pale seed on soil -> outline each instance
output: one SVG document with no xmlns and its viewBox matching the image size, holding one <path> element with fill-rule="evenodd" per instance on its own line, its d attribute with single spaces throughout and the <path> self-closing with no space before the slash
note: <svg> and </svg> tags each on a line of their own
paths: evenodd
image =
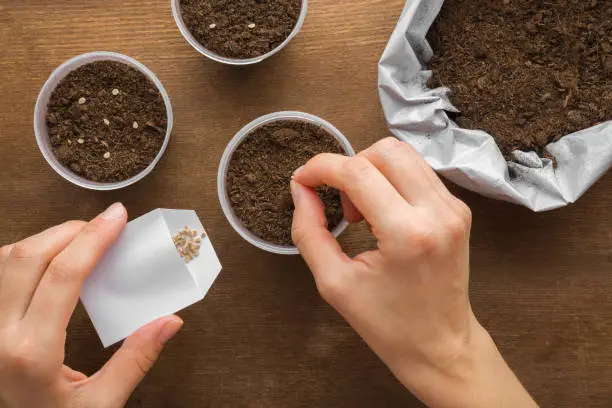
<svg viewBox="0 0 612 408">
<path fill-rule="evenodd" d="M 117 89 L 113 89 L 112 91 L 112 95 L 117 96 L 119 94 L 119 90 Z"/>
<path fill-rule="evenodd" d="M 103 157 L 106 159 L 110 158 L 110 152 L 105 152 L 107 153 L 104 153 Z"/>
<path fill-rule="evenodd" d="M 256 27 L 256 24 L 252 23 L 248 25 L 248 28 L 252 29 Z"/>
<path fill-rule="evenodd" d="M 107 126 L 111 125 L 110 124 L 110 121 L 108 119 L 104 118 L 103 121 L 103 123 Z"/>
<path fill-rule="evenodd" d="M 86 103 L 86 98 L 82 97 L 78 100 L 78 102 L 81 106 L 82 105 Z"/>
<path fill-rule="evenodd" d="M 212 29 L 216 28 L 216 25 L 217 24 L 213 23 L 209 25 L 209 28 Z"/>
<path fill-rule="evenodd" d="M 78 145 L 79 144 L 84 144 L 84 139 L 80 138 L 77 140 Z"/>
<path fill-rule="evenodd" d="M 135 121 L 134 121 L 132 126 L 134 129 L 138 129 L 139 126 L 137 122 Z"/>
</svg>

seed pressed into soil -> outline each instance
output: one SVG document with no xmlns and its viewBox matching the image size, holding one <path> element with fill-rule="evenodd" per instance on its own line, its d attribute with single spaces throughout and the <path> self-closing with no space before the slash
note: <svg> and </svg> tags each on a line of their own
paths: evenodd
<svg viewBox="0 0 612 408">
<path fill-rule="evenodd" d="M 292 245 L 291 231 L 294 207 L 290 190 L 290 184 L 292 173 L 314 156 L 323 152 L 346 154 L 342 147 L 334 137 L 321 127 L 313 124 L 296 121 L 285 120 L 267 124 L 253 130 L 236 149 L 231 158 L 226 181 L 230 201 L 236 215 L 251 232 L 270 243 L 281 245 Z M 331 231 L 343 220 L 343 213 L 339 191 L 324 185 L 317 190 L 325 206 L 325 212 L 328 222 L 328 227 Z"/>
<path fill-rule="evenodd" d="M 439 16 L 429 34 L 429 38 L 436 55 L 429 65 L 433 72 L 432 86 L 445 86 L 451 89 L 451 99 L 461 112 L 454 118 L 461 127 L 485 130 L 493 136 L 507 159 L 513 150 L 535 151 L 543 157 L 545 145 L 566 135 L 612 119 L 612 2 L 599 0 L 561 0 L 550 2 L 527 0 L 446 0 Z"/>
<path fill-rule="evenodd" d="M 223 57 L 242 59 L 254 58 L 265 54 L 275 49 L 290 35 L 298 21 L 301 10 L 301 0 L 180 0 L 180 7 L 183 20 L 194 38 L 207 49 Z"/>
<path fill-rule="evenodd" d="M 156 157 L 164 142 L 167 126 L 167 115 L 164 101 L 158 89 L 143 73 L 123 63 L 111 61 L 99 61 L 82 66 L 68 74 L 51 93 L 46 120 L 52 151 L 61 163 L 76 174 L 92 181 L 106 183 L 126 180 L 143 171 Z M 143 126 L 133 126 L 135 122 Z"/>
</svg>

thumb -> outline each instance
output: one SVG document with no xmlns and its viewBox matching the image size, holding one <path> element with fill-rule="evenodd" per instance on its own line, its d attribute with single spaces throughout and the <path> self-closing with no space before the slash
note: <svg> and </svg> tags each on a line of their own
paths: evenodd
<svg viewBox="0 0 612 408">
<path fill-rule="evenodd" d="M 123 406 L 134 390 L 157 360 L 164 346 L 182 327 L 183 322 L 178 316 L 172 315 L 156 320 L 142 327 L 124 341 L 121 347 L 98 373 L 92 377 L 91 390 L 97 396 L 91 396 L 99 401 L 112 398 L 113 402 L 110 406 Z"/>
<path fill-rule="evenodd" d="M 338 270 L 349 259 L 327 227 L 327 222 L 324 211 L 324 206 L 315 190 L 305 187 L 293 179 L 290 186 L 295 208 L 293 217 L 292 234 L 293 241 L 318 281 L 326 269 Z"/>
</svg>

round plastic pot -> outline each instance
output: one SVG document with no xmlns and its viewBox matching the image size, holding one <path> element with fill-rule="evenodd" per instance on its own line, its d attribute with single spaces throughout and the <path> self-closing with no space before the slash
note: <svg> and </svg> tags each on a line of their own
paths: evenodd
<svg viewBox="0 0 612 408">
<path fill-rule="evenodd" d="M 260 117 L 248 124 L 235 135 L 228 144 L 223 154 L 219 167 L 217 180 L 218 194 L 222 209 L 230 224 L 241 237 L 251 244 L 267 252 L 284 255 L 297 255 L 300 251 L 294 246 L 285 246 L 271 243 L 259 237 L 250 231 L 235 214 L 228 195 L 226 177 L 233 153 L 246 137 L 255 129 L 266 124 L 286 120 L 307 122 L 320 126 L 335 138 L 341 145 L 348 156 L 354 156 L 355 152 L 347 138 L 336 128 L 328 122 L 316 116 L 300 112 L 289 111 L 274 113 Z M 331 233 L 336 237 L 342 234 L 349 224 L 345 219 Z"/>
</svg>

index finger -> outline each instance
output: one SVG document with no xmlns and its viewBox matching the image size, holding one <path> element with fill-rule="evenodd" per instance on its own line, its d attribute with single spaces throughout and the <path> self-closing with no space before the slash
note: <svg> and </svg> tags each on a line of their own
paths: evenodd
<svg viewBox="0 0 612 408">
<path fill-rule="evenodd" d="M 385 229 L 391 227 L 397 220 L 396 214 L 411 211 L 412 207 L 400 194 L 387 179 L 366 157 L 348 157 L 336 154 L 324 153 L 313 158 L 294 173 L 294 180 L 305 186 L 313 188 L 323 185 L 328 185 L 344 192 L 359 211 L 375 228 Z"/>
<path fill-rule="evenodd" d="M 25 320 L 30 320 L 38 327 L 43 327 L 55 331 L 59 330 L 64 331 L 67 326 L 78 300 L 83 281 L 93 269 L 111 244 L 118 238 L 126 223 L 127 213 L 123 205 L 116 203 L 111 206 L 103 213 L 87 224 L 70 244 L 57 256 L 52 260 L 40 281 L 25 316 Z"/>
</svg>

